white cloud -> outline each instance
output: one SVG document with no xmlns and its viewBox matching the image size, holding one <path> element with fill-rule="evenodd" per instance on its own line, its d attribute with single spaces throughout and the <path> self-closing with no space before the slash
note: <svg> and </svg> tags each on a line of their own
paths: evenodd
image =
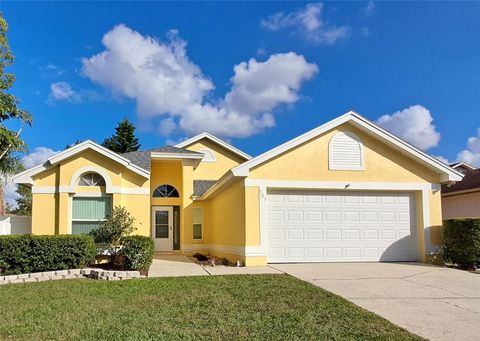
<svg viewBox="0 0 480 341">
<path fill-rule="evenodd" d="M 276 13 L 261 21 L 261 26 L 267 30 L 278 31 L 288 28 L 292 28 L 300 33 L 308 40 L 315 43 L 330 45 L 348 36 L 350 30 L 348 26 L 341 26 L 339 27 L 330 25 L 322 18 L 323 4 L 321 3 L 311 3 L 302 8 L 300 8 L 293 12 L 286 14 L 282 12 Z"/>
<path fill-rule="evenodd" d="M 267 61 L 263 62 L 259 62 L 252 58 L 247 62 L 242 62 L 234 67 L 234 75 L 231 80 L 232 84 L 232 89 L 225 97 L 225 107 L 230 111 L 251 115 L 262 112 L 269 112 L 280 103 L 290 104 L 298 100 L 298 92 L 303 81 L 311 78 L 319 69 L 316 65 L 307 63 L 303 56 L 291 52 L 289 53 L 271 55 Z"/>
<path fill-rule="evenodd" d="M 364 9 L 364 12 L 366 16 L 373 16 L 375 13 L 376 6 L 374 2 L 373 1 L 369 1 Z"/>
<path fill-rule="evenodd" d="M 101 96 L 96 92 L 90 89 L 83 89 L 75 90 L 69 83 L 64 81 L 56 82 L 50 85 L 50 93 L 45 103 L 52 105 L 56 103 L 61 101 L 73 103 L 78 103 L 86 101 L 93 101 L 100 100 Z"/>
<path fill-rule="evenodd" d="M 283 104 L 291 104 L 297 101 L 301 84 L 315 75 L 319 68 L 314 64 L 308 63 L 305 58 L 292 52 L 272 55 L 264 62 L 260 62 L 253 58 L 234 67 L 234 74 L 231 80 L 232 87 L 223 99 L 214 101 L 209 96 L 215 84 L 187 57 L 186 42 L 180 39 L 176 31 L 170 31 L 168 43 L 141 34 L 123 25 L 118 25 L 105 34 L 102 41 L 106 50 L 91 57 L 83 59 L 83 75 L 111 90 L 114 95 L 134 99 L 137 104 L 137 112 L 140 118 L 147 119 L 158 117 L 162 118 L 158 131 L 165 136 L 179 129 L 190 135 L 206 131 L 226 137 L 247 137 L 275 124 L 273 111 Z"/>
<path fill-rule="evenodd" d="M 442 156 L 436 155 L 432 155 L 433 157 L 442 162 L 446 164 L 450 164 L 449 160 L 446 158 Z"/>
<path fill-rule="evenodd" d="M 44 162 L 51 156 L 59 152 L 55 151 L 49 148 L 45 147 L 41 146 L 43 147 L 38 147 L 34 149 L 34 151 L 26 155 L 21 159 L 23 166 L 27 169 Z"/>
<path fill-rule="evenodd" d="M 37 147 L 34 151 L 24 156 L 21 161 L 26 170 L 27 169 L 44 162 L 51 156 L 59 152 L 46 147 Z M 4 181 L 5 183 L 4 191 L 5 201 L 9 206 L 13 207 L 17 206 L 15 200 L 19 198 L 19 195 L 16 193 L 17 185 L 8 179 Z"/>
<path fill-rule="evenodd" d="M 64 74 L 65 72 L 65 70 L 64 70 L 58 66 L 50 62 L 45 66 L 40 68 L 42 73 L 42 77 L 45 78 L 55 78 L 60 76 Z"/>
<path fill-rule="evenodd" d="M 68 82 L 62 81 L 50 84 L 50 93 L 49 100 L 52 101 L 77 101 L 79 100 L 79 96 L 77 92 L 72 89 L 71 85 Z"/>
<path fill-rule="evenodd" d="M 463 150 L 457 154 L 457 162 L 465 162 L 480 168 L 480 127 L 477 130 L 477 136 L 469 137 L 467 141 L 467 149 Z"/>
<path fill-rule="evenodd" d="M 89 58 L 83 58 L 83 74 L 90 79 L 108 88 L 116 95 L 131 98 L 137 101 L 138 113 L 144 117 L 155 116 L 159 113 L 178 113 L 189 105 L 200 102 L 207 92 L 214 88 L 212 82 L 202 74 L 200 68 L 191 62 L 186 54 L 186 42 L 179 38 L 176 31 L 169 31 L 169 41 L 165 43 L 139 33 L 123 25 L 118 25 L 104 35 L 102 42 L 106 50 Z"/>
<path fill-rule="evenodd" d="M 428 109 L 420 105 L 415 105 L 400 111 L 398 111 L 390 115 L 382 115 L 377 121 L 378 124 L 387 130 L 417 147 L 423 150 L 427 150 L 438 145 L 441 136 L 433 124 L 433 119 Z"/>
</svg>

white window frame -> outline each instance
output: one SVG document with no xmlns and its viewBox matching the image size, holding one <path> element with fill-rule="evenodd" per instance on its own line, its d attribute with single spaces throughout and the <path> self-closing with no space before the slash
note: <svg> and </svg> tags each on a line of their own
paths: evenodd
<svg viewBox="0 0 480 341">
<path fill-rule="evenodd" d="M 194 241 L 202 241 L 203 239 L 203 208 L 201 207 L 193 207 L 192 210 L 192 237 Z M 199 210 L 200 212 L 200 223 L 196 223 L 194 220 L 194 210 Z M 195 238 L 195 225 L 200 225 L 200 230 L 201 238 Z"/>
<path fill-rule="evenodd" d="M 100 174 L 96 172 L 87 172 L 85 173 L 84 173 L 79 177 L 77 182 L 77 186 L 84 187 L 106 187 L 106 182 L 104 177 Z M 94 176 L 98 177 L 97 181 L 93 184 Z M 86 181 L 84 182 L 87 183 L 92 182 L 89 184 L 81 184 L 82 181 Z M 86 178 L 87 174 L 90 178 L 91 179 Z"/>
<path fill-rule="evenodd" d="M 107 220 L 106 218 L 102 219 L 74 219 L 73 216 L 73 206 L 74 198 L 87 198 L 98 197 L 102 198 L 103 197 L 107 197 L 111 198 L 111 203 L 112 205 L 111 210 L 113 210 L 113 196 L 108 194 L 106 195 L 102 193 L 77 193 L 79 194 L 74 194 L 70 199 L 70 221 L 68 234 L 73 234 L 73 223 L 76 222 L 102 222 Z"/>
</svg>

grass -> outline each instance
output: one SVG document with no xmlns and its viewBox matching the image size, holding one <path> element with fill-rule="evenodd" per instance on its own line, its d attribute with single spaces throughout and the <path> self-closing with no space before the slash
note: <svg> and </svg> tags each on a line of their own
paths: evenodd
<svg viewBox="0 0 480 341">
<path fill-rule="evenodd" d="M 287 275 L 239 275 L 233 276 L 193 277 L 156 279 L 144 279 L 115 282 L 84 280 L 69 280 L 0 286 L 0 339 L 19 340 L 50 340 L 55 339 L 78 340 L 190 340 L 194 339 L 225 340 L 237 339 L 278 340 L 420 340 L 420 338 L 398 327 L 378 316 L 352 304 L 340 297 Z"/>
</svg>

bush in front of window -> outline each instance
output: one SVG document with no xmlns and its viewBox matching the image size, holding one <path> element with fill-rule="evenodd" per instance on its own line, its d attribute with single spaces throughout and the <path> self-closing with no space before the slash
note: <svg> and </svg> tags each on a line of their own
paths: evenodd
<svg viewBox="0 0 480 341">
<path fill-rule="evenodd" d="M 10 235 L 8 236 L 0 236 L 0 274 L 6 275 L 58 270 L 75 269 L 82 268 L 93 263 L 95 258 L 95 246 L 93 238 L 89 236 L 65 235 L 48 236 L 16 235 Z"/>
<path fill-rule="evenodd" d="M 119 251 L 117 255 L 124 256 L 123 269 L 128 270 L 147 271 L 152 263 L 153 259 L 154 251 L 154 243 L 152 239 L 148 237 L 144 236 L 131 236 L 123 237 L 121 241 L 122 245 L 121 249 Z"/>
<path fill-rule="evenodd" d="M 134 226 L 135 220 L 124 206 L 117 206 L 112 210 L 112 214 L 96 229 L 89 233 L 94 239 L 95 243 L 102 245 L 103 254 L 107 254 L 111 256 L 113 261 L 121 244 L 121 239 L 129 235 L 137 229 Z"/>
<path fill-rule="evenodd" d="M 455 264 L 462 268 L 471 268 L 476 266 L 480 267 L 480 219 L 449 219 L 444 221 L 443 228 L 443 238 L 445 246 L 444 256 L 446 261 Z"/>
</svg>

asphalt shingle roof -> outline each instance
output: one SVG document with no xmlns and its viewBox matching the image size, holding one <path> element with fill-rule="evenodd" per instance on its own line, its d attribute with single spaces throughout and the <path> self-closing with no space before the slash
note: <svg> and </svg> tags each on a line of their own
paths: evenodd
<svg viewBox="0 0 480 341">
<path fill-rule="evenodd" d="M 143 151 L 138 151 L 120 154 L 129 160 L 134 164 L 148 171 L 152 170 L 151 169 L 151 160 L 150 162 L 152 152 L 170 153 L 181 154 L 197 154 L 201 155 L 201 153 L 196 152 L 183 148 L 179 148 L 171 146 L 165 146 L 163 147 L 155 148 Z"/>
<path fill-rule="evenodd" d="M 216 182 L 215 180 L 194 180 L 193 183 L 193 187 L 194 191 L 193 195 L 196 196 L 200 196 L 207 192 Z"/>
<path fill-rule="evenodd" d="M 480 169 L 474 169 L 476 170 L 471 170 L 464 172 L 465 176 L 462 180 L 450 186 L 446 185 L 442 185 L 442 193 L 449 193 L 466 190 L 478 188 L 480 189 Z"/>
</svg>

